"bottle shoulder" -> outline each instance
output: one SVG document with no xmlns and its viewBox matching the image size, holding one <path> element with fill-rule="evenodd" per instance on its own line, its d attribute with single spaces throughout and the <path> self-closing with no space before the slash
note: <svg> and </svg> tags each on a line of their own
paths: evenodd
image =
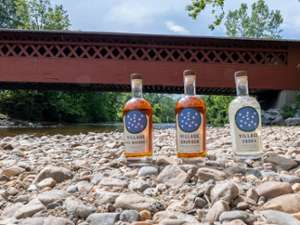
<svg viewBox="0 0 300 225">
<path fill-rule="evenodd" d="M 239 96 L 237 97 L 231 101 L 230 106 L 229 104 L 229 109 L 237 108 L 238 107 L 251 106 L 260 110 L 260 105 L 258 101 L 254 97 L 250 96 Z"/>
<path fill-rule="evenodd" d="M 126 111 L 141 109 L 142 110 L 152 110 L 151 104 L 145 99 L 143 98 L 132 98 L 128 100 L 125 104 L 123 110 Z"/>
<path fill-rule="evenodd" d="M 179 108 L 190 108 L 188 107 L 195 108 L 205 108 L 205 104 L 204 100 L 196 96 L 184 96 L 177 101 L 176 106 L 177 110 Z"/>
</svg>

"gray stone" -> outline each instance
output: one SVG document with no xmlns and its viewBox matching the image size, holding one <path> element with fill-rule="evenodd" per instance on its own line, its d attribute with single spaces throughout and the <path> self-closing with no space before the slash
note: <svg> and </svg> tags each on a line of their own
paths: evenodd
<svg viewBox="0 0 300 225">
<path fill-rule="evenodd" d="M 50 216 L 46 218 L 41 217 L 31 218 L 27 218 L 22 220 L 17 224 L 22 225 L 73 225 L 75 224 L 71 221 L 65 218 L 63 218 Z"/>
<path fill-rule="evenodd" d="M 154 211 L 154 208 L 157 203 L 158 205 L 158 201 L 157 200 L 153 198 L 140 195 L 139 195 L 135 193 L 123 193 L 125 194 L 121 194 L 115 201 L 115 207 L 118 208 L 127 209 L 131 209 L 140 211 L 146 209 L 150 211 Z"/>
<path fill-rule="evenodd" d="M 70 170 L 63 167 L 51 166 L 46 166 L 37 176 L 34 182 L 35 183 L 37 183 L 47 178 L 52 178 L 57 182 L 59 183 L 72 178 L 73 176 L 72 172 Z"/>
<path fill-rule="evenodd" d="M 39 212 L 43 210 L 46 210 L 46 208 L 39 200 L 35 199 L 34 199 L 27 204 L 18 209 L 15 214 L 15 217 L 18 219 L 30 217 Z"/>
<path fill-rule="evenodd" d="M 124 210 L 120 215 L 120 220 L 126 222 L 134 222 L 139 220 L 139 215 L 138 211 L 134 210 Z"/>
<path fill-rule="evenodd" d="M 285 121 L 286 125 L 289 126 L 296 126 L 300 125 L 300 117 L 290 117 L 292 118 L 287 118 Z"/>
<path fill-rule="evenodd" d="M 267 210 L 271 209 L 272 210 L 277 210 L 288 213 L 296 213 L 300 212 L 300 193 L 295 193 L 293 194 L 287 194 L 280 196 L 277 197 L 270 200 L 263 205 L 263 209 Z"/>
<path fill-rule="evenodd" d="M 129 184 L 128 189 L 129 187 L 129 190 L 142 192 L 149 187 L 149 185 L 146 181 L 142 180 L 132 180 Z"/>
<path fill-rule="evenodd" d="M 300 177 L 295 175 L 282 174 L 281 176 L 280 174 L 280 177 L 281 181 L 290 183 L 291 184 L 300 183 Z"/>
<path fill-rule="evenodd" d="M 120 193 L 119 193 L 104 191 L 100 189 L 96 189 L 96 202 L 101 205 L 104 204 L 106 204 L 111 203 L 109 204 L 114 204 L 116 199 L 120 196 Z"/>
<path fill-rule="evenodd" d="M 284 119 L 280 113 L 280 110 L 276 109 L 270 109 L 268 110 L 263 112 L 262 115 L 262 123 L 265 125 L 282 125 L 284 123 Z"/>
<path fill-rule="evenodd" d="M 228 175 L 224 172 L 220 170 L 210 168 L 202 167 L 204 168 L 199 168 L 196 175 L 200 180 L 204 180 L 204 181 L 212 179 L 219 181 L 224 180 L 227 176 Z"/>
<path fill-rule="evenodd" d="M 167 165 L 162 171 L 157 178 L 157 181 L 160 183 L 164 183 L 170 186 L 170 187 L 177 188 L 181 187 L 187 180 L 188 178 L 188 174 L 182 170 L 179 166 L 173 165 Z"/>
<path fill-rule="evenodd" d="M 94 213 L 89 216 L 86 221 L 91 225 L 114 225 L 119 219 L 119 213 Z"/>
<path fill-rule="evenodd" d="M 274 210 L 267 210 L 265 211 L 261 211 L 260 213 L 261 215 L 268 223 L 280 225 L 300 225 L 300 221 L 295 218 L 291 215 L 286 213 Z"/>
<path fill-rule="evenodd" d="M 215 185 L 212 189 L 210 195 L 211 201 L 214 202 L 221 200 L 228 201 L 226 202 L 231 203 L 239 194 L 239 189 L 236 184 L 235 184 L 231 182 L 223 182 L 225 183 L 220 183 Z"/>
<path fill-rule="evenodd" d="M 156 167 L 150 166 L 145 166 L 141 168 L 140 169 L 138 173 L 138 175 L 144 177 L 144 176 L 148 176 L 157 175 L 158 173 L 158 169 Z"/>
<path fill-rule="evenodd" d="M 296 167 L 298 165 L 297 161 L 293 160 L 294 159 L 289 159 L 279 155 L 274 154 L 270 154 L 270 155 L 266 157 L 265 162 L 273 163 L 275 165 L 280 168 L 284 170 L 289 170 Z"/>
<path fill-rule="evenodd" d="M 201 224 L 194 216 L 186 214 L 180 212 L 170 211 L 161 211 L 154 214 L 153 219 L 154 222 L 157 223 L 161 223 L 161 222 L 166 220 L 167 219 L 171 219 L 176 222 L 177 221 L 181 221 L 185 224 L 201 225 Z"/>
<path fill-rule="evenodd" d="M 73 217 L 80 218 L 85 218 L 96 211 L 96 208 L 94 207 L 85 205 L 81 200 L 77 199 L 74 197 L 68 197 L 65 201 L 65 203 L 64 204 L 68 214 L 69 215 Z"/>
<path fill-rule="evenodd" d="M 286 182 L 282 182 L 270 181 L 269 182 L 265 182 L 256 187 L 256 189 L 255 189 L 259 196 L 263 196 L 266 198 L 272 198 L 285 194 L 291 193 L 293 192 L 292 188 L 290 184 Z"/>
<path fill-rule="evenodd" d="M 25 169 L 21 167 L 17 166 L 13 166 L 8 168 L 3 169 L 2 174 L 3 176 L 10 177 L 17 176 L 25 171 Z"/>
<path fill-rule="evenodd" d="M 43 204 L 47 206 L 53 202 L 62 201 L 69 196 L 69 194 L 63 191 L 59 190 L 53 190 L 45 192 L 44 192 L 38 195 L 37 197 Z"/>
<path fill-rule="evenodd" d="M 78 191 L 78 189 L 77 185 L 71 185 L 67 188 L 67 192 L 70 193 L 74 193 Z"/>
<path fill-rule="evenodd" d="M 226 221 L 230 221 L 238 219 L 243 221 L 248 224 L 252 224 L 257 218 L 253 215 L 245 211 L 237 210 L 233 210 L 235 211 L 226 211 L 221 214 L 219 220 L 222 222 Z"/>
<path fill-rule="evenodd" d="M 215 202 L 211 208 L 209 209 L 205 218 L 205 221 L 212 223 L 219 220 L 220 215 L 225 211 L 228 211 L 230 209 L 228 203 L 222 200 Z"/>
<path fill-rule="evenodd" d="M 100 185 L 110 187 L 117 187 L 126 188 L 128 186 L 128 182 L 127 180 L 123 180 L 116 178 L 108 177 L 103 178 L 100 182 Z"/>
<path fill-rule="evenodd" d="M 49 177 L 51 178 L 47 178 L 41 181 L 37 184 L 37 187 L 42 188 L 40 189 L 47 187 L 51 187 L 51 188 L 55 186 L 56 184 L 56 182 L 53 178 Z"/>
<path fill-rule="evenodd" d="M 6 218 L 13 217 L 18 209 L 19 209 L 24 206 L 22 203 L 17 203 L 10 205 L 6 206 L 1 214 L 2 217 Z"/>
</svg>

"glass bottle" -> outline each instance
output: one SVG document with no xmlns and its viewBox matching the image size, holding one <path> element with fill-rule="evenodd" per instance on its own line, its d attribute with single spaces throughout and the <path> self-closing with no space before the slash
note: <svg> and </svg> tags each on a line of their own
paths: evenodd
<svg viewBox="0 0 300 225">
<path fill-rule="evenodd" d="M 183 76 L 184 74 L 184 95 L 176 104 L 176 131 L 177 157 L 183 159 L 190 159 L 202 157 L 206 157 L 206 146 L 205 142 L 206 130 L 206 118 L 205 105 L 204 101 L 196 96 L 196 75 L 193 71 L 189 70 L 185 70 Z"/>
<path fill-rule="evenodd" d="M 143 84 L 142 75 L 136 73 L 131 75 L 131 82 L 132 98 L 124 105 L 123 112 L 124 135 L 125 143 L 125 156 L 128 161 L 146 161 L 152 158 L 152 108 L 149 102 L 144 99 L 142 90 L 143 88 Z"/>
<path fill-rule="evenodd" d="M 248 77 L 246 71 L 239 71 L 235 73 L 235 78 L 237 97 L 230 103 L 229 110 L 229 117 L 231 133 L 233 145 L 233 151 L 239 158 L 244 159 L 253 159 L 260 158 L 262 154 L 261 131 L 261 109 L 259 104 L 257 100 L 249 95 L 248 86 Z"/>
</svg>

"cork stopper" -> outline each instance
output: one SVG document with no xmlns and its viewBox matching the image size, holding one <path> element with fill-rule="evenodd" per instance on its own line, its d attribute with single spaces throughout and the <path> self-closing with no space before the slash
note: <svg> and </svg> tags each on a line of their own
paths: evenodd
<svg viewBox="0 0 300 225">
<path fill-rule="evenodd" d="M 247 76 L 247 71 L 236 71 L 235 73 L 235 77 Z"/>
<path fill-rule="evenodd" d="M 196 73 L 193 71 L 189 69 L 185 70 L 184 69 L 183 76 L 196 76 Z"/>
<path fill-rule="evenodd" d="M 142 80 L 143 78 L 142 79 L 142 74 L 137 73 L 133 73 L 130 75 L 131 79 L 131 80 L 138 79 Z"/>
</svg>

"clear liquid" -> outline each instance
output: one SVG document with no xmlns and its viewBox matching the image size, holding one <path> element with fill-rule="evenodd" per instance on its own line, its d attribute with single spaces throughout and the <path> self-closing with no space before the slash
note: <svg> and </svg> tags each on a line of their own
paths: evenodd
<svg viewBox="0 0 300 225">
<path fill-rule="evenodd" d="M 233 147 L 233 151 L 235 155 L 242 159 L 256 159 L 261 157 L 263 152 L 262 150 L 261 133 L 262 128 L 261 127 L 261 109 L 259 104 L 255 98 L 248 96 L 239 96 L 234 99 L 231 103 L 229 107 L 229 115 L 230 127 L 232 139 Z M 250 107 L 257 111 L 258 117 L 258 122 L 256 130 L 247 131 L 240 129 L 237 124 L 237 112 L 244 107 Z M 245 120 L 247 123 L 247 116 Z M 244 119 L 240 120 L 244 122 Z"/>
</svg>

